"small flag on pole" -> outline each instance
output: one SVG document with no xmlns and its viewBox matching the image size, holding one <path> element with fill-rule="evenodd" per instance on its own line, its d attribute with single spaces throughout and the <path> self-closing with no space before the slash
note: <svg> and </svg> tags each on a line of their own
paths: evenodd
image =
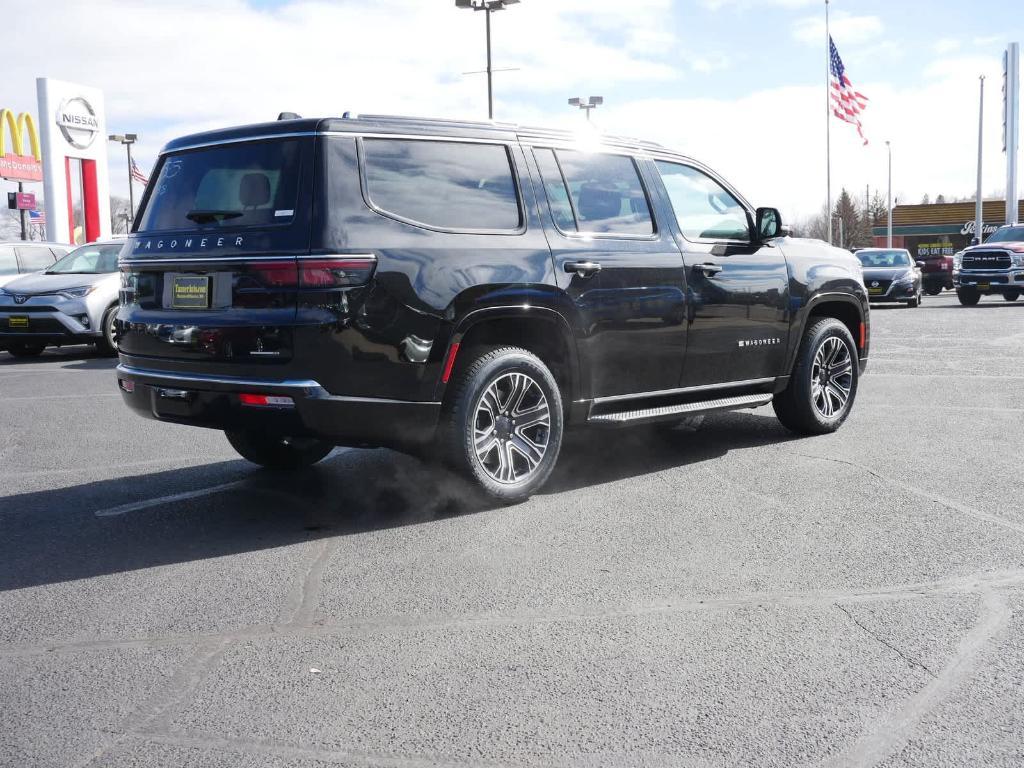
<svg viewBox="0 0 1024 768">
<path fill-rule="evenodd" d="M 130 171 L 132 179 L 138 182 L 144 186 L 148 184 L 148 179 L 140 170 L 135 162 L 134 158 L 132 158 Z"/>
<path fill-rule="evenodd" d="M 37 225 L 46 225 L 46 216 L 44 211 L 30 210 L 29 215 L 30 224 Z"/>
<path fill-rule="evenodd" d="M 830 51 L 831 97 L 833 114 L 842 121 L 855 125 L 865 145 L 869 143 L 864 135 L 860 118 L 861 112 L 866 108 L 868 100 L 864 95 L 854 89 L 852 83 L 846 74 L 845 68 L 833 40 L 829 36 Z"/>
</svg>

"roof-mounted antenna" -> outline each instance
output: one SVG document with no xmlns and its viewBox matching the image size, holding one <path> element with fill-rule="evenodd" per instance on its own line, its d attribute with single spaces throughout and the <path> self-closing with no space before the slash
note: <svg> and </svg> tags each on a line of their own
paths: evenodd
<svg viewBox="0 0 1024 768">
<path fill-rule="evenodd" d="M 280 112 L 277 118 L 278 121 L 285 120 L 299 119 L 302 117 L 298 114 L 293 112 L 284 111 L 286 112 Z"/>
</svg>

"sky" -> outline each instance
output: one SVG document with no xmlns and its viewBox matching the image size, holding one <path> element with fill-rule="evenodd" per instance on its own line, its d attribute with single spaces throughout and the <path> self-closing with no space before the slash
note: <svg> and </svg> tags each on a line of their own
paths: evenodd
<svg viewBox="0 0 1024 768">
<path fill-rule="evenodd" d="M 36 113 L 35 77 L 46 76 L 98 87 L 106 92 L 108 132 L 141 134 L 133 154 L 147 172 L 166 140 L 195 131 L 274 119 L 283 110 L 310 116 L 338 116 L 344 111 L 486 119 L 486 85 L 485 62 L 484 14 L 457 9 L 453 0 L 90 0 L 40 0 L 26 13 L 24 0 L 0 0 L 0 18 L 4 19 L 4 63 L 0 73 L 0 106 Z M 823 0 L 526 0 L 492 16 L 494 67 L 513 70 L 495 73 L 495 120 L 580 128 L 585 114 L 566 105 L 568 97 L 602 95 L 606 101 L 592 116 L 600 130 L 658 141 L 711 165 L 757 205 L 778 206 L 787 219 L 802 219 L 822 208 L 826 193 L 826 51 Z M 1024 41 L 1024 15 L 1016 11 L 1018 0 L 831 0 L 831 32 L 853 84 L 871 100 L 864 114 L 865 148 L 852 125 L 831 121 L 833 194 L 844 186 L 862 197 L 867 187 L 885 192 L 887 177 L 886 139 L 893 143 L 893 194 L 902 202 L 919 202 L 923 195 L 973 196 L 976 182 L 979 75 L 986 75 L 984 188 L 987 196 L 1005 189 L 1001 102 L 1002 53 L 1008 41 Z M 112 193 L 127 196 L 127 176 L 122 147 L 111 144 Z"/>
</svg>

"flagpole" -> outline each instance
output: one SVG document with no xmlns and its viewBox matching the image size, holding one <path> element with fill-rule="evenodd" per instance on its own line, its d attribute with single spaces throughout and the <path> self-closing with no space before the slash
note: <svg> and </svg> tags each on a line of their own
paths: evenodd
<svg viewBox="0 0 1024 768">
<path fill-rule="evenodd" d="M 830 142 L 831 108 L 830 84 L 831 60 L 831 41 L 829 27 L 829 0 L 825 0 L 826 29 L 826 136 L 827 176 L 827 225 L 828 241 L 831 246 L 833 239 L 831 196 L 831 165 Z"/>
</svg>

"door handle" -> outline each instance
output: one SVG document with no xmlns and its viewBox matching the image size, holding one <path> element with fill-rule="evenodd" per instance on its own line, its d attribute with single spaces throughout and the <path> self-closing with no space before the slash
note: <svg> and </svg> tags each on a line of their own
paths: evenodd
<svg viewBox="0 0 1024 768">
<path fill-rule="evenodd" d="M 706 277 L 711 277 L 723 271 L 723 267 L 720 265 L 708 263 L 698 264 L 693 267 L 694 271 L 700 272 Z"/>
<path fill-rule="evenodd" d="M 580 275 L 581 277 L 588 278 L 601 271 L 602 267 L 600 263 L 587 261 L 581 262 L 566 262 L 564 265 L 564 271 L 567 273 L 574 273 Z"/>
</svg>

